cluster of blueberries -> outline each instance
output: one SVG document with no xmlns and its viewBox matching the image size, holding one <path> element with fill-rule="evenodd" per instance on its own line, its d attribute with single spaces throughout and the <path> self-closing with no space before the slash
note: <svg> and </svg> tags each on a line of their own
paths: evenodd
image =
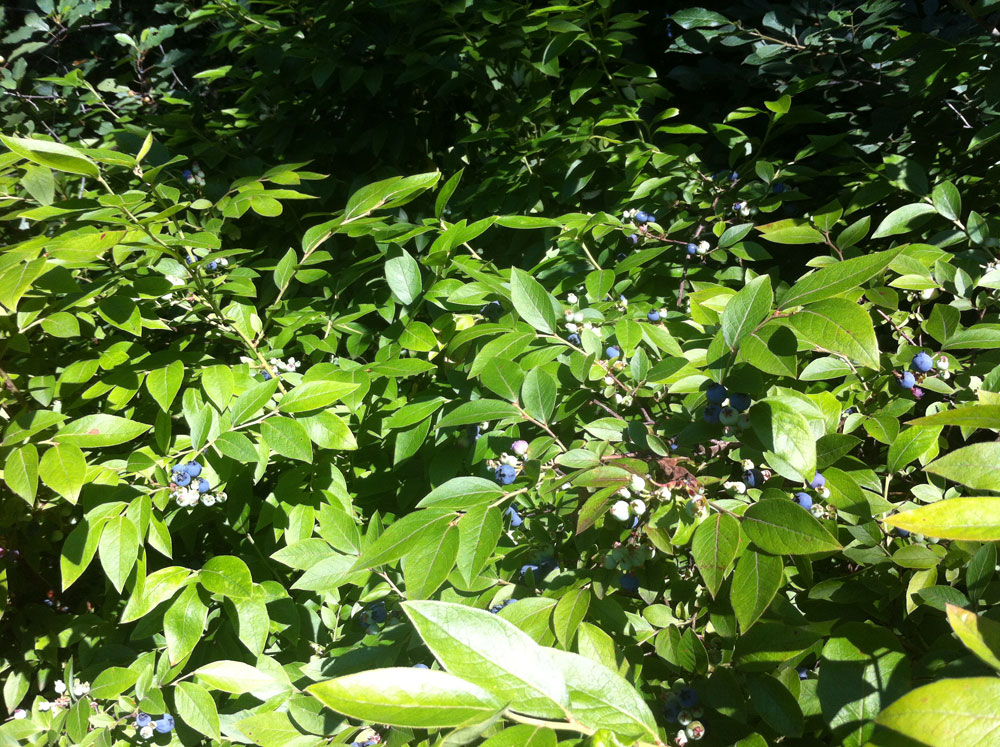
<svg viewBox="0 0 1000 747">
<path fill-rule="evenodd" d="M 201 464 L 196 461 L 191 461 L 184 464 L 175 465 L 171 471 L 171 482 L 180 487 L 188 487 L 195 478 L 199 479 L 195 486 L 199 493 L 207 493 L 211 487 L 210 483 L 207 479 L 199 477 L 203 469 Z"/>
<path fill-rule="evenodd" d="M 384 602 L 380 601 L 372 605 L 358 614 L 358 622 L 367 629 L 369 633 L 377 632 L 377 626 L 385 622 L 388 618 L 388 612 L 385 607 Z"/>
<path fill-rule="evenodd" d="M 706 391 L 706 397 L 709 403 L 705 409 L 703 417 L 705 422 L 711 424 L 720 423 L 727 426 L 738 425 L 745 428 L 749 425 L 749 415 L 745 414 L 753 402 L 751 398 L 747 393 L 730 393 L 724 385 L 716 383 L 711 385 Z M 728 404 L 724 404 L 728 398 Z"/>
<path fill-rule="evenodd" d="M 228 259 L 224 258 L 218 260 L 210 260 L 205 266 L 206 271 L 214 271 L 220 268 L 220 267 L 228 265 Z M 188 256 L 185 262 L 189 265 L 197 262 L 199 258 L 195 256 Z"/>
<path fill-rule="evenodd" d="M 800 491 L 795 494 L 795 501 L 802 507 L 808 510 L 813 507 L 813 499 L 808 493 Z M 825 478 L 821 473 L 816 472 L 809 486 L 818 491 L 824 489 L 826 481 Z"/>
<path fill-rule="evenodd" d="M 683 728 L 682 733 L 685 738 L 677 742 L 685 742 L 689 739 L 699 740 L 705 735 L 705 729 L 701 722 L 697 720 L 702 714 L 699 693 L 691 687 L 682 687 L 666 703 L 664 707 L 664 715 L 669 723 L 679 723 Z"/>
<path fill-rule="evenodd" d="M 898 382 L 901 388 L 910 390 L 916 399 L 920 399 L 923 395 L 923 391 L 915 385 L 917 382 L 915 374 L 925 374 L 931 371 L 934 367 L 934 362 L 931 356 L 925 352 L 922 351 L 914 355 L 911 364 L 912 371 L 906 371 L 898 375 Z M 943 357 L 938 362 L 939 367 L 946 372 L 948 365 L 947 358 Z"/>
<path fill-rule="evenodd" d="M 154 720 L 152 716 L 143 712 L 139 712 L 135 718 L 136 725 L 141 729 L 151 726 L 159 733 L 168 733 L 173 730 L 175 723 L 174 718 L 169 714 L 164 714 L 158 719 Z"/>
</svg>

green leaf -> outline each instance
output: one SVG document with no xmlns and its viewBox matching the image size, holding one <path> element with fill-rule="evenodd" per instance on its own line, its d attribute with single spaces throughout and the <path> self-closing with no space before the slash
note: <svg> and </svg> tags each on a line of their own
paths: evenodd
<svg viewBox="0 0 1000 747">
<path fill-rule="evenodd" d="M 60 559 L 60 565 L 63 590 L 67 589 L 79 578 L 89 565 L 97 551 L 105 520 L 103 519 L 90 522 L 85 518 L 71 531 L 63 544 Z"/>
<path fill-rule="evenodd" d="M 993 677 L 971 677 L 957 679 L 945 678 L 910 691 L 883 710 L 876 719 L 876 723 L 921 744 L 934 745 L 954 745 L 956 735 L 960 735 L 963 747 L 989 747 L 994 744 L 996 735 L 1000 729 L 1000 679 Z"/>
<path fill-rule="evenodd" d="M 163 412 L 169 413 L 171 405 L 183 382 L 184 368 L 183 363 L 179 360 L 175 360 L 166 367 L 149 372 L 146 377 L 145 382 L 146 387 Z"/>
<path fill-rule="evenodd" d="M 557 638 L 567 651 L 571 646 L 578 627 L 585 617 L 591 601 L 591 593 L 586 589 L 572 589 L 560 598 L 553 611 L 552 624 Z"/>
<path fill-rule="evenodd" d="M 979 616 L 972 612 L 951 604 L 947 604 L 946 609 L 948 620 L 953 630 L 966 647 L 986 663 L 996 669 L 1000 670 L 1000 624 L 992 619 L 983 616 Z"/>
<path fill-rule="evenodd" d="M 795 737 L 801 736 L 803 728 L 803 715 L 801 707 L 784 683 L 774 676 L 759 674 L 748 677 L 746 688 L 749 693 L 753 708 L 765 723 L 780 734 Z"/>
<path fill-rule="evenodd" d="M 459 529 L 453 524 L 444 525 L 442 532 L 425 534 L 418 545 L 406 554 L 403 565 L 405 589 L 408 599 L 427 599 L 444 583 L 454 566 L 459 547 Z"/>
<path fill-rule="evenodd" d="M 496 548 L 502 532 L 502 517 L 500 509 L 494 506 L 481 505 L 467 511 L 458 522 L 460 543 L 456 563 L 459 570 L 470 583 L 484 568 Z"/>
<path fill-rule="evenodd" d="M 973 488 L 994 491 L 1000 490 L 1000 470 L 995 469 L 1000 460 L 1000 442 L 981 442 L 952 451 L 925 467 L 925 471 L 935 474 Z"/>
<path fill-rule="evenodd" d="M 208 609 L 200 599 L 197 585 L 191 585 L 186 588 L 169 607 L 164 615 L 163 628 L 169 657 L 171 665 L 176 665 L 189 655 L 201 638 L 204 632 Z"/>
<path fill-rule="evenodd" d="M 740 523 L 733 515 L 717 513 L 710 516 L 697 527 L 692 538 L 691 549 L 693 558 L 710 594 L 714 598 L 723 582 L 727 570 L 735 558 L 738 550 L 740 535 Z"/>
<path fill-rule="evenodd" d="M 273 281 L 276 287 L 280 290 L 285 289 L 288 285 L 293 277 L 298 264 L 298 256 L 293 248 L 289 248 L 276 265 L 273 275 Z"/>
<path fill-rule="evenodd" d="M 940 411 L 930 415 L 911 420 L 907 423 L 912 426 L 940 426 L 953 425 L 972 428 L 1000 429 L 1000 405 L 971 404 Z"/>
<path fill-rule="evenodd" d="M 260 382 L 256 382 L 233 402 L 231 409 L 232 423 L 238 425 L 256 415 L 271 398 L 277 389 L 278 383 L 276 379 Z"/>
<path fill-rule="evenodd" d="M 199 685 L 191 682 L 179 682 L 174 688 L 174 702 L 177 715 L 186 725 L 210 738 L 217 740 L 221 739 L 219 714 L 214 700 L 209 692 Z"/>
<path fill-rule="evenodd" d="M 610 291 L 614 284 L 615 274 L 613 270 L 595 270 L 587 274 L 585 281 L 585 285 L 590 301 L 596 303 L 604 300 Z"/>
<path fill-rule="evenodd" d="M 109 667 L 100 673 L 93 681 L 90 691 L 90 697 L 97 699 L 115 699 L 126 690 L 135 684 L 139 676 L 137 672 L 123 667 Z"/>
<path fill-rule="evenodd" d="M 765 552 L 777 554 L 806 554 L 839 550 L 841 546 L 837 541 L 810 512 L 790 500 L 774 498 L 762 500 L 750 506 L 743 515 L 741 528 L 745 535 L 758 547 Z"/>
<path fill-rule="evenodd" d="M 399 338 L 400 345 L 405 349 L 417 352 L 429 352 L 435 348 L 437 344 L 437 340 L 431 327 L 425 323 L 420 321 L 410 321 L 401 334 Z"/>
<path fill-rule="evenodd" d="M 283 456 L 305 462 L 311 462 L 313 458 L 313 451 L 308 432 L 302 424 L 290 418 L 280 417 L 272 417 L 263 421 L 261 425 L 261 435 L 267 445 L 275 452 Z"/>
<path fill-rule="evenodd" d="M 569 690 L 569 711 L 572 719 L 588 727 L 609 729 L 618 734 L 629 738 L 644 737 L 657 740 L 657 725 L 654 717 L 642 696 L 626 679 L 616 672 L 593 660 L 578 654 L 551 649 L 547 650 L 555 667 L 564 679 Z"/>
<path fill-rule="evenodd" d="M 743 239 L 750 231 L 754 226 L 753 222 L 731 226 L 726 229 L 719 238 L 718 243 L 718 248 L 722 249 L 734 245 Z"/>
<path fill-rule="evenodd" d="M 515 309 L 522 319 L 538 330 L 555 335 L 557 314 L 560 310 L 559 304 L 540 283 L 524 271 L 514 268 L 511 272 L 510 283 L 511 299 Z"/>
<path fill-rule="evenodd" d="M 108 520 L 101 535 L 99 546 L 99 557 L 106 576 L 120 594 L 138 556 L 140 538 L 138 530 L 132 520 L 122 515 Z"/>
<path fill-rule="evenodd" d="M 544 370 L 540 368 L 533 368 L 526 374 L 521 390 L 521 397 L 525 411 L 534 418 L 544 423 L 549 423 L 556 404 L 557 386 L 555 380 Z"/>
<path fill-rule="evenodd" d="M 514 405 L 500 400 L 488 399 L 481 399 L 462 404 L 442 417 L 436 427 L 441 428 L 475 424 L 487 421 L 498 420 L 512 418 L 520 420 L 520 412 Z"/>
<path fill-rule="evenodd" d="M 385 261 L 385 273 L 387 282 L 392 293 L 401 304 L 409 306 L 418 298 L 422 290 L 420 267 L 416 260 L 404 250 L 399 250 L 399 255 Z"/>
<path fill-rule="evenodd" d="M 37 492 L 39 466 L 38 453 L 34 444 L 29 443 L 10 452 L 5 460 L 4 469 L 4 480 L 10 490 L 27 501 L 32 506 Z"/>
<path fill-rule="evenodd" d="M 862 287 L 865 282 L 881 274 L 902 251 L 904 247 L 899 247 L 885 251 L 878 252 L 834 263 L 806 276 L 791 286 L 781 299 L 777 307 L 782 309 L 811 303 L 835 296 L 846 291 Z"/>
<path fill-rule="evenodd" d="M 87 467 L 85 456 L 79 447 L 69 444 L 59 444 L 50 448 L 43 454 L 38 468 L 39 476 L 46 485 L 72 503 L 76 503 L 86 479 Z"/>
<path fill-rule="evenodd" d="M 253 592 L 253 585 L 251 573 L 245 562 L 236 556 L 226 555 L 217 555 L 208 560 L 198 574 L 198 580 L 207 591 L 238 599 L 250 597 Z"/>
<path fill-rule="evenodd" d="M 0 141 L 16 154 L 21 157 L 58 171 L 92 177 L 98 177 L 100 173 L 96 164 L 88 157 L 74 149 L 59 143 L 36 139 L 0 135 Z"/>
<path fill-rule="evenodd" d="M 872 369 L 879 369 L 879 352 L 873 323 L 869 314 L 864 308 L 845 298 L 830 298 L 813 303 L 784 320 L 801 338 L 816 346 L 831 352 L 840 354 Z"/>
<path fill-rule="evenodd" d="M 756 227 L 761 232 L 762 238 L 773 243 L 786 244 L 812 244 L 823 243 L 825 240 L 822 234 L 806 222 L 800 219 L 789 218 Z"/>
<path fill-rule="evenodd" d="M 202 387 L 209 398 L 221 411 L 227 408 L 234 392 L 234 376 L 231 368 L 227 366 L 215 365 L 203 369 L 201 373 L 201 381 Z"/>
<path fill-rule="evenodd" d="M 311 685 L 305 690 L 333 710 L 361 721 L 384 723 L 392 726 L 415 728 L 440 728 L 457 726 L 476 718 L 486 718 L 504 706 L 504 702 L 495 695 L 471 682 L 446 672 L 428 669 L 398 667 L 359 672 Z"/>
<path fill-rule="evenodd" d="M 544 718 L 562 718 L 569 703 L 569 693 L 564 677 L 554 664 L 549 650 L 538 646 L 528 635 L 497 615 L 450 602 L 422 601 L 405 601 L 402 606 L 424 642 L 446 670 L 488 690 L 519 713 Z"/>
<path fill-rule="evenodd" d="M 880 223 L 872 237 L 874 239 L 906 233 L 915 229 L 925 222 L 924 216 L 936 212 L 934 206 L 921 202 L 906 205 L 894 210 Z"/>
<path fill-rule="evenodd" d="M 983 147 L 1000 136 L 1000 120 L 995 120 L 976 132 L 971 140 L 967 149 L 969 152 L 973 152 Z"/>
<path fill-rule="evenodd" d="M 358 389 L 359 383 L 327 380 L 320 380 L 301 383 L 282 396 L 278 403 L 279 410 L 286 413 L 299 413 L 324 408 Z"/>
<path fill-rule="evenodd" d="M 938 213 L 951 220 L 955 221 L 960 220 L 962 213 L 961 195 L 953 183 L 948 180 L 937 185 L 934 189 L 932 195 L 932 199 L 934 206 Z"/>
<path fill-rule="evenodd" d="M 209 663 L 197 669 L 194 673 L 203 683 L 212 688 L 235 694 L 251 693 L 256 691 L 265 690 L 274 686 L 276 681 L 272 676 L 251 665 L 237 661 L 224 659 Z"/>
<path fill-rule="evenodd" d="M 715 27 L 728 24 L 729 22 L 727 18 L 719 13 L 701 8 L 688 8 L 677 12 L 671 16 L 671 20 L 675 22 L 682 28 L 686 29 L 706 27 Z"/>
<path fill-rule="evenodd" d="M 722 315 L 722 331 L 725 342 L 731 349 L 735 349 L 745 337 L 749 334 L 770 314 L 773 294 L 769 275 L 762 275 L 747 283 L 727 304 Z"/>
<path fill-rule="evenodd" d="M 119 445 L 134 439 L 146 432 L 151 426 L 124 418 L 106 414 L 94 414 L 82 417 L 67 424 L 52 437 L 54 441 L 75 445 L 81 448 L 95 448 Z"/>
<path fill-rule="evenodd" d="M 911 511 L 907 511 L 887 517 L 884 521 L 891 526 L 934 537 L 959 540 L 991 542 L 1000 540 L 1000 497 L 960 497 L 938 501 Z"/>
<path fill-rule="evenodd" d="M 389 525 L 383 534 L 367 548 L 360 558 L 354 563 L 353 570 L 363 569 L 394 562 L 419 546 L 425 536 L 441 533 L 440 527 L 451 522 L 456 516 L 453 511 L 430 508 L 406 515 Z"/>
<path fill-rule="evenodd" d="M 808 422 L 802 414 L 790 404 L 780 398 L 767 398 L 754 404 L 750 412 L 752 428 L 765 447 L 783 460 L 793 472 L 785 475 L 777 463 L 771 465 L 786 477 L 792 479 L 800 478 L 806 482 L 810 482 L 815 474 L 816 462 L 816 441 Z"/>
<path fill-rule="evenodd" d="M 358 448 L 357 440 L 346 421 L 329 409 L 311 416 L 298 418 L 297 422 L 303 426 L 312 442 L 324 449 L 353 450 Z"/>
<path fill-rule="evenodd" d="M 556 732 L 548 728 L 525 724 L 517 724 L 506 728 L 501 732 L 491 737 L 482 743 L 479 747 L 557 747 L 557 739 Z"/>
<path fill-rule="evenodd" d="M 740 557 L 735 569 L 732 582 L 731 603 L 741 630 L 746 633 L 767 609 L 781 585 L 783 578 L 783 565 L 780 557 L 759 553 L 749 549 Z"/>
<path fill-rule="evenodd" d="M 462 476 L 453 478 L 434 489 L 418 503 L 417 507 L 432 507 L 442 509 L 456 509 L 465 510 L 486 503 L 492 502 L 504 495 L 504 490 L 493 481 L 477 477 Z"/>
<path fill-rule="evenodd" d="M 900 432 L 890 445 L 887 465 L 890 472 L 896 472 L 916 460 L 924 456 L 937 442 L 941 427 L 911 427 Z"/>
</svg>

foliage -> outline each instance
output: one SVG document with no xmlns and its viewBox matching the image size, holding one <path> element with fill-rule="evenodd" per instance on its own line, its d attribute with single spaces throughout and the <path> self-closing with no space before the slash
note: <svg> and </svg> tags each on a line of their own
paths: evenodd
<svg viewBox="0 0 1000 747">
<path fill-rule="evenodd" d="M 957 3 L 955 10 L 877 0 L 846 9 L 824 2 L 753 3 L 661 13 L 610 1 L 534 7 L 506 2 L 325 2 L 167 2 L 128 10 L 104 0 L 39 0 L 2 11 L 0 202 L 0 380 L 0 612 L 5 744 L 210 744 L 589 745 L 781 744 L 992 744 L 1000 653 L 996 541 L 1000 541 L 1000 323 L 996 165 L 1000 79 L 990 66 L 993 2 Z"/>
</svg>

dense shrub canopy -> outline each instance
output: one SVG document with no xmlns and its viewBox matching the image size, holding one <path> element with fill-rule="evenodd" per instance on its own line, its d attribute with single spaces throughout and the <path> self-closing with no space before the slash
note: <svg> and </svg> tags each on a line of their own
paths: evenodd
<svg viewBox="0 0 1000 747">
<path fill-rule="evenodd" d="M 545 747 L 580 745 L 911 745 L 996 745 L 1000 652 L 996 542 L 1000 541 L 1000 216 L 997 199 L 1000 97 L 995 2 L 759 0 L 694 9 L 610 0 L 552 5 L 501 0 L 314 0 L 127 3 L 109 0 L 16 0 L 0 10 L 0 659 L 4 709 L 0 745 L 236 744 Z"/>
</svg>

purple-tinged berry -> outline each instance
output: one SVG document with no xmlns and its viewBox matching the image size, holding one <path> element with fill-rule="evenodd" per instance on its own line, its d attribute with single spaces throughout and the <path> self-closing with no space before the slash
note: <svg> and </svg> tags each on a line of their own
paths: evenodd
<svg viewBox="0 0 1000 747">
<path fill-rule="evenodd" d="M 506 464 L 502 464 L 496 468 L 494 475 L 497 482 L 502 485 L 508 485 L 514 482 L 517 476 L 517 471 L 513 466 Z"/>
<path fill-rule="evenodd" d="M 934 367 L 933 358 L 925 352 L 918 352 L 913 358 L 911 363 L 913 370 L 922 373 L 926 373 Z"/>
<path fill-rule="evenodd" d="M 170 714 L 165 714 L 155 721 L 154 727 L 158 733 L 168 733 L 174 729 L 174 719 Z"/>
<path fill-rule="evenodd" d="M 924 391 L 920 387 L 914 386 L 911 391 L 912 395 L 916 400 L 920 400 L 924 395 Z"/>
<path fill-rule="evenodd" d="M 709 404 L 705 409 L 703 416 L 704 422 L 711 424 L 716 424 L 720 422 L 721 406 L 717 404 Z"/>
<path fill-rule="evenodd" d="M 916 381 L 914 375 L 909 371 L 903 373 L 900 377 L 898 382 L 900 387 L 907 389 L 912 389 L 915 385 Z"/>
<path fill-rule="evenodd" d="M 513 442 L 511 446 L 511 450 L 518 456 L 524 456 L 527 452 L 529 448 L 529 445 L 527 441 L 522 439 L 520 439 Z"/>
<path fill-rule="evenodd" d="M 617 358 L 621 355 L 619 348 L 615 346 L 610 346 L 605 350 L 605 354 L 608 360 L 613 360 Z"/>
<path fill-rule="evenodd" d="M 810 484 L 813 489 L 820 490 L 825 486 L 826 482 L 825 478 L 820 472 L 816 472 Z"/>
<path fill-rule="evenodd" d="M 720 404 L 725 401 L 728 395 L 726 387 L 721 384 L 712 384 L 706 391 L 706 397 L 708 401 L 713 404 Z"/>
<path fill-rule="evenodd" d="M 733 393 L 729 395 L 729 405 L 734 408 L 739 412 L 745 412 L 751 405 L 752 401 L 750 396 L 745 393 Z"/>
<path fill-rule="evenodd" d="M 661 317 L 657 310 L 652 310 L 648 312 L 647 317 L 650 322 L 659 322 Z"/>
<path fill-rule="evenodd" d="M 812 508 L 813 504 L 812 497 L 808 494 L 804 492 L 798 492 L 795 497 L 796 502 L 803 508 L 808 510 Z"/>
</svg>

